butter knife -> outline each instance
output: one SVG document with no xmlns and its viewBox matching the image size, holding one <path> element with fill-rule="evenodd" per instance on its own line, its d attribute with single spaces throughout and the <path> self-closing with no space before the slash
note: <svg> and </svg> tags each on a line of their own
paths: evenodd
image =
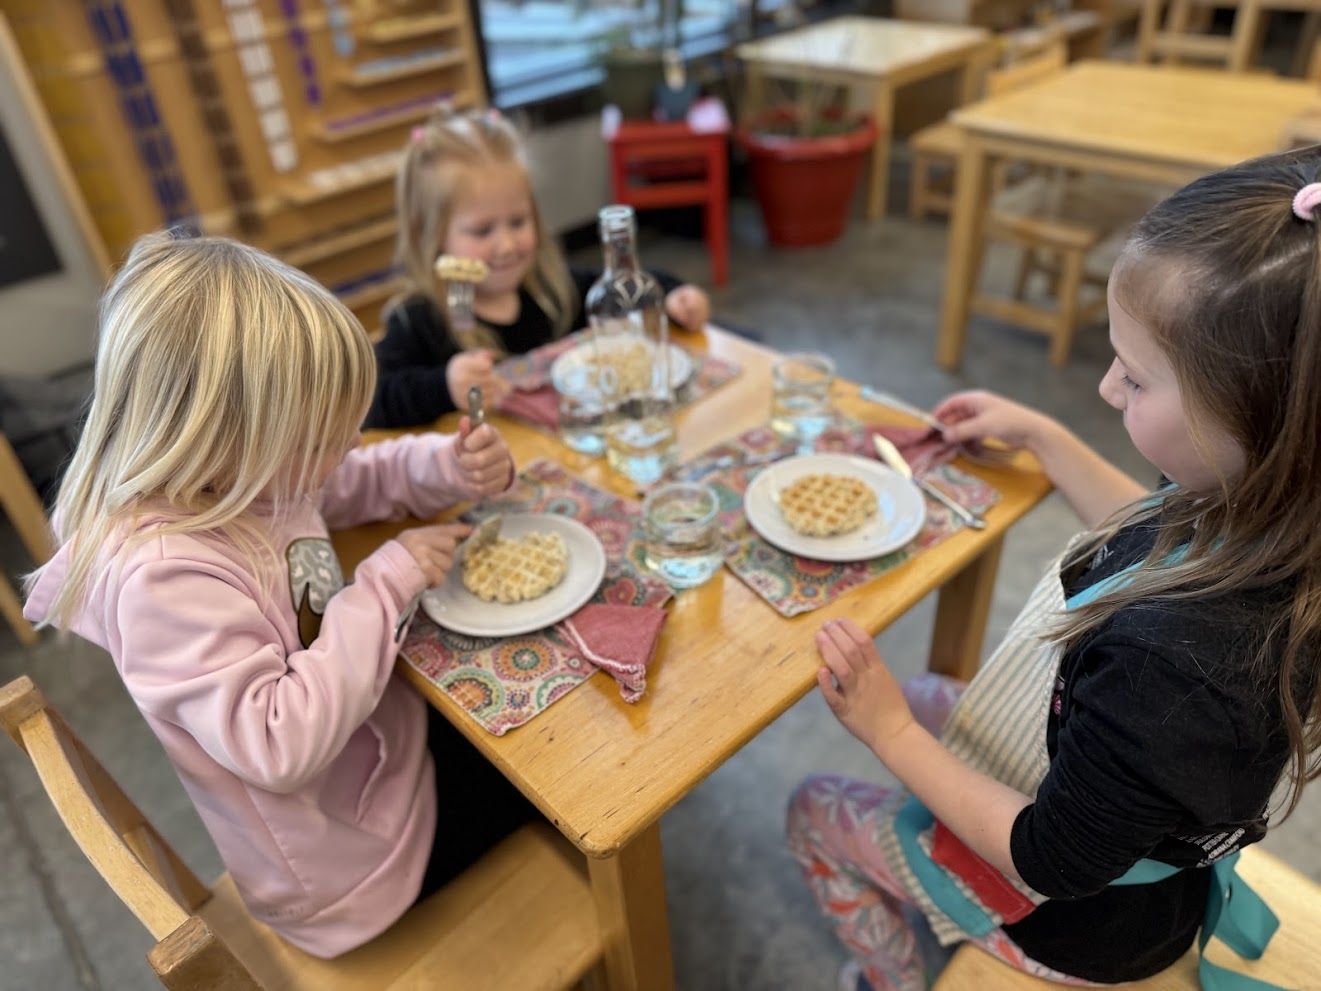
<svg viewBox="0 0 1321 991">
<path fill-rule="evenodd" d="M 914 474 L 910 466 L 892 442 L 878 434 L 873 434 L 873 443 L 879 458 L 904 477 L 910 480 L 922 491 L 942 504 L 952 512 L 969 528 L 978 530 L 986 528 L 986 521 L 957 502 L 942 491 Z"/>
</svg>

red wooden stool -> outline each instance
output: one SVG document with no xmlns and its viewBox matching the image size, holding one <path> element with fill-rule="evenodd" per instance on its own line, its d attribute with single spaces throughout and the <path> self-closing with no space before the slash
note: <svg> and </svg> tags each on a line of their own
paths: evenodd
<svg viewBox="0 0 1321 991">
<path fill-rule="evenodd" d="M 704 205 L 705 242 L 711 255 L 713 284 L 724 285 L 728 277 L 728 119 L 722 127 L 696 130 L 686 122 L 623 121 L 616 127 L 607 126 L 605 135 L 610 151 L 613 202 L 640 209 Z"/>
</svg>

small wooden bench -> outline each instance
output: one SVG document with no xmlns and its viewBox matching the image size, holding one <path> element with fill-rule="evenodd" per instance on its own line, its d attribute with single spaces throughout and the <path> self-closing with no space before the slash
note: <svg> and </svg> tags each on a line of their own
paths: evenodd
<svg viewBox="0 0 1321 991">
<path fill-rule="evenodd" d="M 175 991 L 392 991 L 419 989 L 552 991 L 594 978 L 604 945 L 581 856 L 547 826 L 528 826 L 507 838 L 437 894 L 413 908 L 381 936 L 333 960 L 318 959 L 290 945 L 248 913 L 227 874 L 209 889 L 189 870 L 26 676 L 0 688 L 0 725 L 29 756 L 50 799 L 87 858 L 158 942 L 147 956 L 162 985 Z"/>
<path fill-rule="evenodd" d="M 1297 872 L 1278 859 L 1254 846 L 1244 851 L 1239 862 L 1239 872 L 1280 918 L 1280 926 L 1261 961 L 1243 962 L 1215 940 L 1207 948 L 1211 960 L 1246 975 L 1288 988 L 1311 989 L 1321 987 L 1321 886 Z M 959 949 L 935 985 L 934 991 L 1047 991 L 1060 985 L 1023 974 L 971 944 Z M 1199 991 L 1197 974 L 1198 956 L 1195 946 L 1172 967 L 1151 978 L 1123 985 L 1124 991 Z"/>
</svg>

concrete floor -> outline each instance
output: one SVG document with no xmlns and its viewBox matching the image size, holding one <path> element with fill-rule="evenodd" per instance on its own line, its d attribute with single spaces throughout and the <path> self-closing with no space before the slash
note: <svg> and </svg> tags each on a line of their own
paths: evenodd
<svg viewBox="0 0 1321 991">
<path fill-rule="evenodd" d="M 774 348 L 829 351 L 850 376 L 888 389 L 927 405 L 954 389 L 973 386 L 991 387 L 1050 411 L 1140 478 L 1154 477 L 1128 443 L 1119 419 L 1098 397 L 1094 388 L 1110 358 L 1103 326 L 1083 331 L 1069 367 L 1056 371 L 1047 362 L 1043 339 L 985 321 L 973 321 L 964 369 L 958 376 L 937 371 L 932 358 L 946 243 L 943 223 L 914 224 L 896 216 L 874 224 L 855 223 L 844 239 L 827 248 L 790 253 L 764 248 L 755 208 L 739 202 L 735 210 L 731 285 L 712 294 L 716 316 L 755 330 Z M 671 811 L 662 824 L 677 981 L 687 991 L 734 989 L 832 990 L 843 953 L 812 903 L 782 843 L 783 810 L 788 793 L 805 774 L 819 769 L 880 778 L 886 773 L 832 718 L 815 693 L 799 703 Z M 53 814 L 30 768 L 14 748 L 3 741 L 0 757 L 0 989 L 127 989 L 157 987 L 143 958 L 152 941 L 85 861 Z M 39 647 L 25 651 L 0 630 L 0 683 L 28 671 L 178 851 L 205 878 L 220 871 L 219 859 L 156 742 L 131 704 L 106 656 L 79 642 L 47 637 Z M 990 625 L 991 639 L 1004 631 L 1042 567 L 1076 528 L 1063 500 L 1053 496 L 1013 531 L 1008 538 Z M 1321 881 L 1321 789 L 1313 789 L 1293 818 L 1268 837 L 1265 846 Z M 924 662 L 934 609 L 927 600 L 879 638 L 885 655 L 901 674 L 917 672 Z M 705 255 L 692 243 L 675 237 L 643 237 L 645 262 L 699 282 L 706 278 Z M 1010 259 L 992 252 L 993 277 L 1006 279 Z M 23 566 L 21 555 L 0 545 L 0 555 L 15 569 Z"/>
</svg>

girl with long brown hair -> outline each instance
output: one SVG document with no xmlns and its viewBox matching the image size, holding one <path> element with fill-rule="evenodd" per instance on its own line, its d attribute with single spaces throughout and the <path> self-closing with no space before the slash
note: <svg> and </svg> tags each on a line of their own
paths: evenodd
<svg viewBox="0 0 1321 991">
<path fill-rule="evenodd" d="M 790 843 L 815 894 L 855 957 L 849 986 L 912 990 L 922 986 L 922 966 L 904 910 L 917 909 L 944 945 L 969 938 L 1018 968 L 1068 984 L 1117 983 L 1156 974 L 1184 954 L 1200 928 L 1223 935 L 1206 906 L 1253 904 L 1253 896 L 1232 871 L 1239 850 L 1265 836 L 1272 812 L 1292 812 L 1303 786 L 1321 772 L 1317 669 L 1321 608 L 1321 149 L 1313 148 L 1247 162 L 1199 179 L 1158 205 L 1135 228 L 1109 282 L 1110 339 L 1116 356 L 1099 387 L 1139 451 L 1164 477 L 1153 492 L 1108 463 L 1057 421 L 996 395 L 971 391 L 950 396 L 935 410 L 951 442 L 992 437 L 1033 452 L 1087 527 L 1051 566 L 1003 642 L 966 688 L 929 674 L 900 687 L 862 631 L 847 620 L 827 624 L 819 634 L 821 690 L 836 716 L 878 755 L 902 788 L 816 775 L 799 787 L 789 811 Z M 1263 945 L 1271 930 L 1264 923 L 1247 941 Z"/>
</svg>

